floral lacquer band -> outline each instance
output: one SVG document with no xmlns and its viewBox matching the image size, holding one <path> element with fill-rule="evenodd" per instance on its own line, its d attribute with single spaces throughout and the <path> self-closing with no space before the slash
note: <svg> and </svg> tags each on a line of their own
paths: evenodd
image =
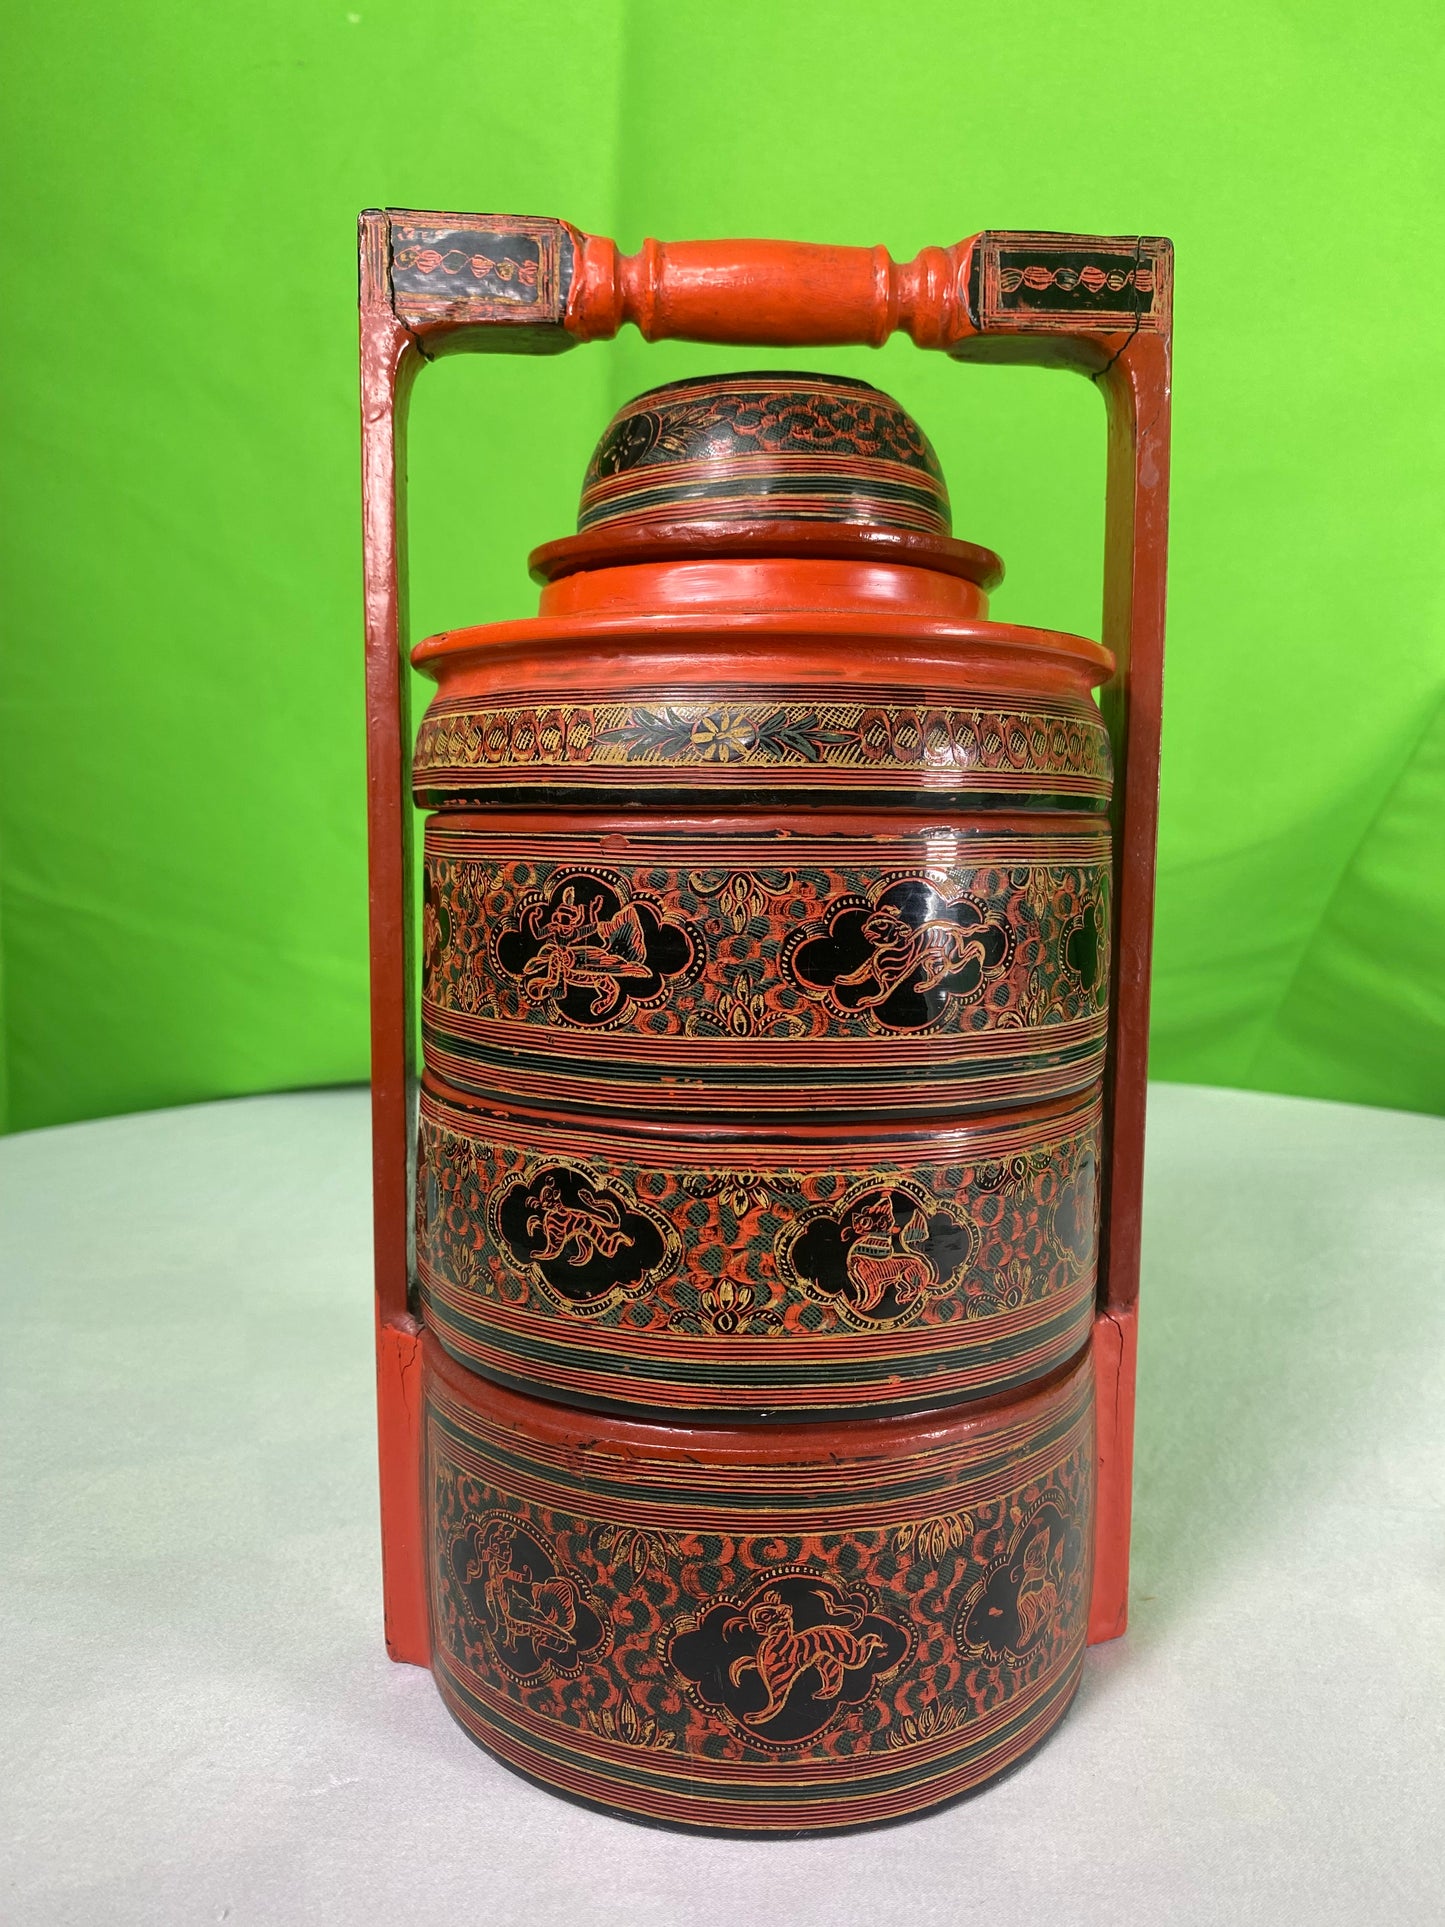
<svg viewBox="0 0 1445 1927">
<path fill-rule="evenodd" d="M 1099 711 L 1088 698 L 924 690 L 889 692 L 837 683 L 826 692 L 783 686 L 714 695 L 691 688 L 640 700 L 622 700 L 602 689 L 544 702 L 523 692 L 436 698 L 420 726 L 414 760 L 415 798 L 426 807 L 493 799 L 499 789 L 679 793 L 723 787 L 729 794 L 826 790 L 840 800 L 869 797 L 905 799 L 914 794 L 959 795 L 971 803 L 1104 810 L 1111 790 L 1111 745 Z"/>
<path fill-rule="evenodd" d="M 1075 1354 L 1088 1337 L 1095 1285 L 1100 1106 L 1088 1097 L 1031 1117 L 841 1140 L 821 1132 L 711 1134 L 565 1128 L 550 1121 L 471 1111 L 422 1094 L 415 1249 L 427 1323 L 462 1365 L 514 1384 L 583 1404 L 655 1416 L 728 1412 L 749 1417 L 905 1410 L 998 1393 L 1038 1380 Z"/>
<path fill-rule="evenodd" d="M 647 829 L 501 831 L 483 818 L 437 816 L 426 826 L 423 1007 L 427 1067 L 455 1091 L 568 1109 L 641 1106 L 649 1111 L 844 1109 L 950 1110 L 1036 1102 L 1086 1087 L 1099 1073 L 1107 1023 L 1110 880 L 1108 833 L 1068 817 L 1053 834 L 952 825 L 832 834 Z"/>
<path fill-rule="evenodd" d="M 581 1416 L 475 1382 L 428 1343 L 425 1398 L 434 1670 L 451 1712 L 477 1741 L 537 1781 L 590 1804 L 672 1825 L 743 1833 L 843 1829 L 899 1819 L 970 1791 L 1017 1763 L 1061 1718 L 1077 1685 L 1086 1631 L 1094 1476 L 1093 1372 L 1088 1358 L 1041 1392 L 974 1417 L 676 1434 Z"/>
</svg>

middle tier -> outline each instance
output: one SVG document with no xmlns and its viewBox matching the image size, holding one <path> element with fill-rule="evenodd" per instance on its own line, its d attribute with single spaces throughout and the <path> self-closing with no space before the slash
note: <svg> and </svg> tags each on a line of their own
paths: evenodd
<svg viewBox="0 0 1445 1927">
<path fill-rule="evenodd" d="M 1041 1378 L 1078 1352 L 1090 1334 L 1096 1270 L 1100 1105 L 1096 1091 L 1017 1113 L 968 1117 L 943 1125 L 869 1128 L 775 1120 L 751 1128 L 593 1118 L 583 1123 L 468 1102 L 429 1083 L 421 1098 L 417 1194 L 417 1267 L 427 1325 L 462 1366 L 545 1397 L 651 1417 L 728 1413 L 739 1419 L 897 1413 L 1002 1393 Z"/>
<path fill-rule="evenodd" d="M 425 836 L 423 1032 L 427 1066 L 434 1080 L 466 1096 L 559 1113 L 690 1117 L 811 1115 L 951 1118 L 970 1111 L 1023 1107 L 1087 1089 L 1101 1074 L 1108 1011 L 1109 831 L 1103 818 L 1075 815 L 945 817 L 827 812 L 678 819 L 663 826 L 619 814 L 548 812 L 541 820 L 449 809 L 428 819 Z"/>
</svg>

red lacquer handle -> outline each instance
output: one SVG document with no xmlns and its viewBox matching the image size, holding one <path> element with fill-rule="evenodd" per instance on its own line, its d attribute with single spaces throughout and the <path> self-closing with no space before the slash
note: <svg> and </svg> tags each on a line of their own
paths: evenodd
<svg viewBox="0 0 1445 1927">
<path fill-rule="evenodd" d="M 611 241 L 583 235 L 564 325 L 579 340 L 610 337 L 629 321 L 650 341 L 671 337 L 703 342 L 763 345 L 879 345 L 897 329 L 908 333 L 920 347 L 948 347 L 967 329 L 964 286 L 972 244 L 927 248 L 906 265 L 895 262 L 885 248 L 836 247 L 763 240 L 663 244 L 650 239 L 637 254 L 623 257 Z"/>
<path fill-rule="evenodd" d="M 1133 333 L 1168 331 L 1172 256 L 1168 243 L 1155 237 L 1098 237 L 1014 231 L 982 233 L 949 246 L 930 246 L 901 264 L 883 247 L 837 247 L 769 240 L 646 242 L 637 253 L 624 256 L 613 242 L 546 217 L 393 212 L 364 217 L 378 224 L 392 313 L 426 355 L 459 349 L 546 352 L 613 335 L 630 322 L 646 337 L 764 346 L 878 345 L 899 330 L 920 346 L 968 356 L 993 339 L 1026 342 L 1016 359 L 1071 362 L 1097 371 Z"/>
</svg>

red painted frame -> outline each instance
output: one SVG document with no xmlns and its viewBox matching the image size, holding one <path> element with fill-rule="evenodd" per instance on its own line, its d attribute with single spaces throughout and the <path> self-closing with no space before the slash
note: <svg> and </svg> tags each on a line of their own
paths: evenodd
<svg viewBox="0 0 1445 1927">
<path fill-rule="evenodd" d="M 1126 1628 L 1136 1336 L 1166 578 L 1173 250 L 1163 239 L 990 231 L 899 265 L 883 250 L 758 241 L 661 244 L 649 239 L 634 257 L 551 218 L 373 209 L 360 217 L 360 328 L 366 649 L 375 1275 L 384 1595 L 387 1647 L 395 1660 L 429 1665 L 419 1466 L 420 1332 L 411 1312 L 410 1201 L 414 1098 L 410 729 L 406 654 L 405 429 L 409 385 L 423 362 L 456 350 L 551 353 L 635 323 L 644 336 L 767 346 L 877 344 L 896 328 L 959 359 L 1068 367 L 1096 381 L 1107 400 L 1108 448 L 1103 638 L 1118 667 L 1102 698 L 1115 752 L 1116 913 L 1099 1300 L 1093 1335 L 1099 1407 L 1099 1505 L 1090 1640 L 1112 1639 Z"/>
</svg>

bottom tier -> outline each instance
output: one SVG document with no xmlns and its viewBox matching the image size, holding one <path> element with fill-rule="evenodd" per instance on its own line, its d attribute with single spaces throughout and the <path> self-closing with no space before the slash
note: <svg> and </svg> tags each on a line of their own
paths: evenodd
<svg viewBox="0 0 1445 1927">
<path fill-rule="evenodd" d="M 466 1731 L 506 1764 L 557 1792 L 632 1818 L 705 1831 L 787 1834 L 845 1829 L 898 1820 L 971 1792 L 1019 1762 L 1061 1719 L 1078 1684 L 1085 1642 L 1092 1554 L 1095 1445 L 1093 1365 L 1088 1354 L 1028 1395 L 929 1415 L 830 1425 L 676 1428 L 581 1413 L 489 1384 L 462 1370 L 428 1335 L 425 1345 L 426 1481 L 434 1672 L 445 1702 Z"/>
</svg>

